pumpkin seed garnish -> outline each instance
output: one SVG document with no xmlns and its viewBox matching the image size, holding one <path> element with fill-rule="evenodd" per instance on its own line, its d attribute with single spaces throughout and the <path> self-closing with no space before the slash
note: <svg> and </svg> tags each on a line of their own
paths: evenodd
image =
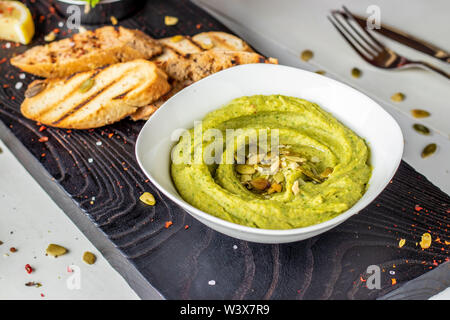
<svg viewBox="0 0 450 320">
<path fill-rule="evenodd" d="M 253 166 L 245 164 L 240 164 L 236 165 L 236 168 L 235 168 L 238 173 L 244 175 L 250 175 L 255 173 L 256 171 L 256 170 Z"/>
<path fill-rule="evenodd" d="M 431 115 L 428 111 L 420 109 L 412 109 L 411 112 L 412 116 L 416 118 L 425 118 L 430 116 Z"/>
<path fill-rule="evenodd" d="M 37 80 L 39 81 L 34 81 L 27 89 L 25 92 L 25 97 L 27 98 L 31 98 L 35 96 L 41 92 L 46 88 L 47 84 L 44 80 Z"/>
<path fill-rule="evenodd" d="M 270 187 L 270 184 L 268 180 L 264 178 L 259 177 L 259 178 L 252 179 L 250 182 L 251 186 L 252 186 L 257 190 L 262 191 Z"/>
<path fill-rule="evenodd" d="M 351 71 L 351 75 L 355 78 L 360 78 L 362 74 L 361 70 L 357 68 L 353 68 Z"/>
<path fill-rule="evenodd" d="M 403 93 L 399 92 L 396 93 L 391 96 L 391 100 L 395 102 L 400 102 L 404 100 L 405 99 L 405 95 Z"/>
<path fill-rule="evenodd" d="M 90 265 L 94 264 L 96 260 L 96 256 L 92 253 L 88 251 L 84 252 L 82 259 L 85 263 Z"/>
<path fill-rule="evenodd" d="M 88 91 L 93 87 L 95 83 L 95 79 L 91 78 L 88 78 L 81 84 L 78 91 L 81 93 L 84 93 Z"/>
<path fill-rule="evenodd" d="M 66 248 L 56 244 L 49 244 L 49 245 L 46 250 L 47 255 L 53 256 L 56 257 L 63 255 L 67 253 L 67 249 Z"/>
<path fill-rule="evenodd" d="M 306 62 L 313 58 L 313 54 L 314 55 L 312 51 L 310 50 L 304 50 L 301 54 L 301 56 L 300 56 L 302 60 Z"/>
<path fill-rule="evenodd" d="M 413 126 L 414 130 L 421 134 L 425 135 L 429 135 L 431 131 L 430 130 L 429 128 L 421 124 L 414 124 Z"/>
<path fill-rule="evenodd" d="M 437 149 L 437 145 L 434 143 L 430 143 L 432 144 L 428 144 L 423 150 L 421 154 L 421 157 L 424 158 L 428 157 L 435 153 L 435 152 Z"/>
<path fill-rule="evenodd" d="M 334 169 L 330 167 L 326 167 L 322 173 L 320 174 L 321 178 L 326 178 L 332 173 Z"/>
</svg>

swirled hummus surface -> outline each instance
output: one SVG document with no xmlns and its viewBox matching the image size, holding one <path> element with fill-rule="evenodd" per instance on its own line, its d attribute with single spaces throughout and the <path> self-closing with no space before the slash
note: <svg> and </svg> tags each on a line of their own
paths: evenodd
<svg viewBox="0 0 450 320">
<path fill-rule="evenodd" d="M 279 95 L 255 95 L 234 99 L 227 105 L 210 113 L 202 120 L 201 125 L 185 132 L 172 151 L 171 175 L 178 191 L 184 200 L 201 210 L 217 217 L 242 225 L 266 229 L 288 229 L 309 226 L 329 220 L 353 206 L 365 193 L 372 169 L 369 163 L 370 151 L 365 141 L 316 104 L 297 98 Z"/>
</svg>

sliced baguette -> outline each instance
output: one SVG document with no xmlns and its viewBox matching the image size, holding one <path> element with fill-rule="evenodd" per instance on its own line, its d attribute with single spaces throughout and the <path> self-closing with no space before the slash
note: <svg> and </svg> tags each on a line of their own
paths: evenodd
<svg viewBox="0 0 450 320">
<path fill-rule="evenodd" d="M 26 98 L 21 107 L 21 111 L 25 117 L 37 121 L 46 125 L 64 128 L 85 129 L 99 127 L 113 123 L 136 112 L 139 107 L 148 105 L 167 93 L 170 89 L 166 74 L 156 67 L 154 63 L 141 59 L 128 62 L 116 64 L 102 68 L 75 74 L 66 78 L 39 80 L 32 82 L 26 92 Z M 36 93 L 35 86 L 43 86 L 42 90 Z M 92 83 L 85 91 L 86 83 Z"/>
<path fill-rule="evenodd" d="M 77 72 L 81 72 L 90 70 L 107 65 L 139 59 L 148 59 L 162 52 L 162 47 L 158 42 L 142 32 L 138 30 L 132 30 L 121 27 L 117 29 L 111 26 L 107 26 L 91 31 L 86 31 L 82 33 L 76 34 L 72 37 L 53 42 L 43 46 L 36 46 L 11 59 L 11 64 L 27 72 L 46 78 L 65 77 Z"/>
<path fill-rule="evenodd" d="M 148 120 L 150 116 L 170 98 L 178 92 L 186 87 L 192 83 L 188 82 L 181 82 L 175 81 L 172 85 L 172 89 L 167 93 L 154 102 L 146 106 L 138 108 L 135 113 L 131 114 L 130 118 L 135 121 L 142 120 Z"/>
</svg>

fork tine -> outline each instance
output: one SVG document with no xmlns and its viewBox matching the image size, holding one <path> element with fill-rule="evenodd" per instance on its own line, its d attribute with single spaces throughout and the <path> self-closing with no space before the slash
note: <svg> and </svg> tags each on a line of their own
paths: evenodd
<svg viewBox="0 0 450 320">
<path fill-rule="evenodd" d="M 335 22 L 329 17 L 328 18 L 339 32 L 347 41 L 360 56 L 362 56 L 365 60 L 370 62 L 370 59 L 372 59 L 373 53 L 372 53 L 359 42 L 353 35 L 335 16 L 336 12 L 332 12 L 332 17 L 334 18 Z M 358 45 L 361 49 L 358 48 L 354 43 L 358 44 Z M 340 28 L 338 26 L 339 24 Z M 343 31 L 344 29 L 345 33 Z"/>
<path fill-rule="evenodd" d="M 370 63 L 371 63 L 371 60 L 362 53 L 345 34 L 346 33 L 342 32 L 335 22 L 334 22 L 330 16 L 327 16 L 327 17 L 332 24 L 336 29 L 348 43 L 358 54 L 358 55 L 366 61 Z"/>
<path fill-rule="evenodd" d="M 347 15 L 354 23 L 360 27 L 359 29 L 361 29 L 369 38 L 383 50 L 385 49 L 385 46 L 381 43 L 374 37 L 370 34 L 370 32 L 365 29 L 367 28 L 362 27 L 356 20 L 353 15 L 348 9 L 347 7 L 343 5 L 342 7 L 344 11 Z M 349 23 L 352 28 L 356 31 L 354 27 Z M 361 35 L 360 35 L 362 39 L 363 38 L 365 40 L 363 36 Z M 359 32 L 357 33 L 360 34 Z"/>
</svg>

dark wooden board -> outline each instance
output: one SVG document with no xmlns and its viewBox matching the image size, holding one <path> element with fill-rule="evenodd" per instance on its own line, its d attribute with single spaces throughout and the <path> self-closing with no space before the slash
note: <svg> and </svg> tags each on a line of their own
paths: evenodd
<svg viewBox="0 0 450 320">
<path fill-rule="evenodd" d="M 449 259 L 448 232 L 450 216 L 450 198 L 403 161 L 393 180 L 378 198 L 364 210 L 333 230 L 308 240 L 284 245 L 266 245 L 244 242 L 220 234 L 199 223 L 162 195 L 147 179 L 138 167 L 134 154 L 135 140 L 144 123 L 127 120 L 104 128 L 83 131 L 48 128 L 41 131 L 39 125 L 22 117 L 19 111 L 26 85 L 35 78 L 27 74 L 24 80 L 19 79 L 20 71 L 0 60 L 0 119 L 52 177 L 52 183 L 61 187 L 80 209 L 79 215 L 87 215 L 94 225 L 107 236 L 119 252 L 125 256 L 153 286 L 170 299 L 375 299 L 436 267 Z M 200 9 L 187 1 L 172 0 L 148 1 L 134 16 L 120 22 L 123 26 L 140 29 L 157 38 L 179 34 L 193 35 L 204 30 L 228 30 Z M 49 1 L 37 1 L 30 5 L 37 25 L 37 34 L 32 44 L 42 43 L 44 35 L 55 28 L 65 19 L 49 12 Z M 369 265 L 379 265 L 382 271 L 381 289 L 369 290 L 366 286 L 366 270 Z M 147 207 L 137 199 L 143 191 L 149 191 L 157 196 L 157 206 Z M 26 50 L 26 46 L 6 48 L 3 40 L 0 44 L 0 58 L 9 58 L 14 54 Z M 424 232 L 430 232 L 434 240 L 430 248 L 423 250 L 417 244 Z M 166 27 L 163 21 L 165 15 L 177 16 L 180 20 L 176 26 Z M 405 247 L 399 248 L 398 243 L 401 238 L 406 239 Z M 49 137 L 48 142 L 37 142 L 42 136 Z M 17 91 L 15 85 L 19 81 L 25 84 Z M 164 227 L 166 221 L 174 221 L 169 229 Z M 61 38 L 67 30 L 61 27 Z M 215 280 L 215 286 L 207 284 L 211 280 Z M 46 17 L 39 23 L 39 16 Z"/>
</svg>

